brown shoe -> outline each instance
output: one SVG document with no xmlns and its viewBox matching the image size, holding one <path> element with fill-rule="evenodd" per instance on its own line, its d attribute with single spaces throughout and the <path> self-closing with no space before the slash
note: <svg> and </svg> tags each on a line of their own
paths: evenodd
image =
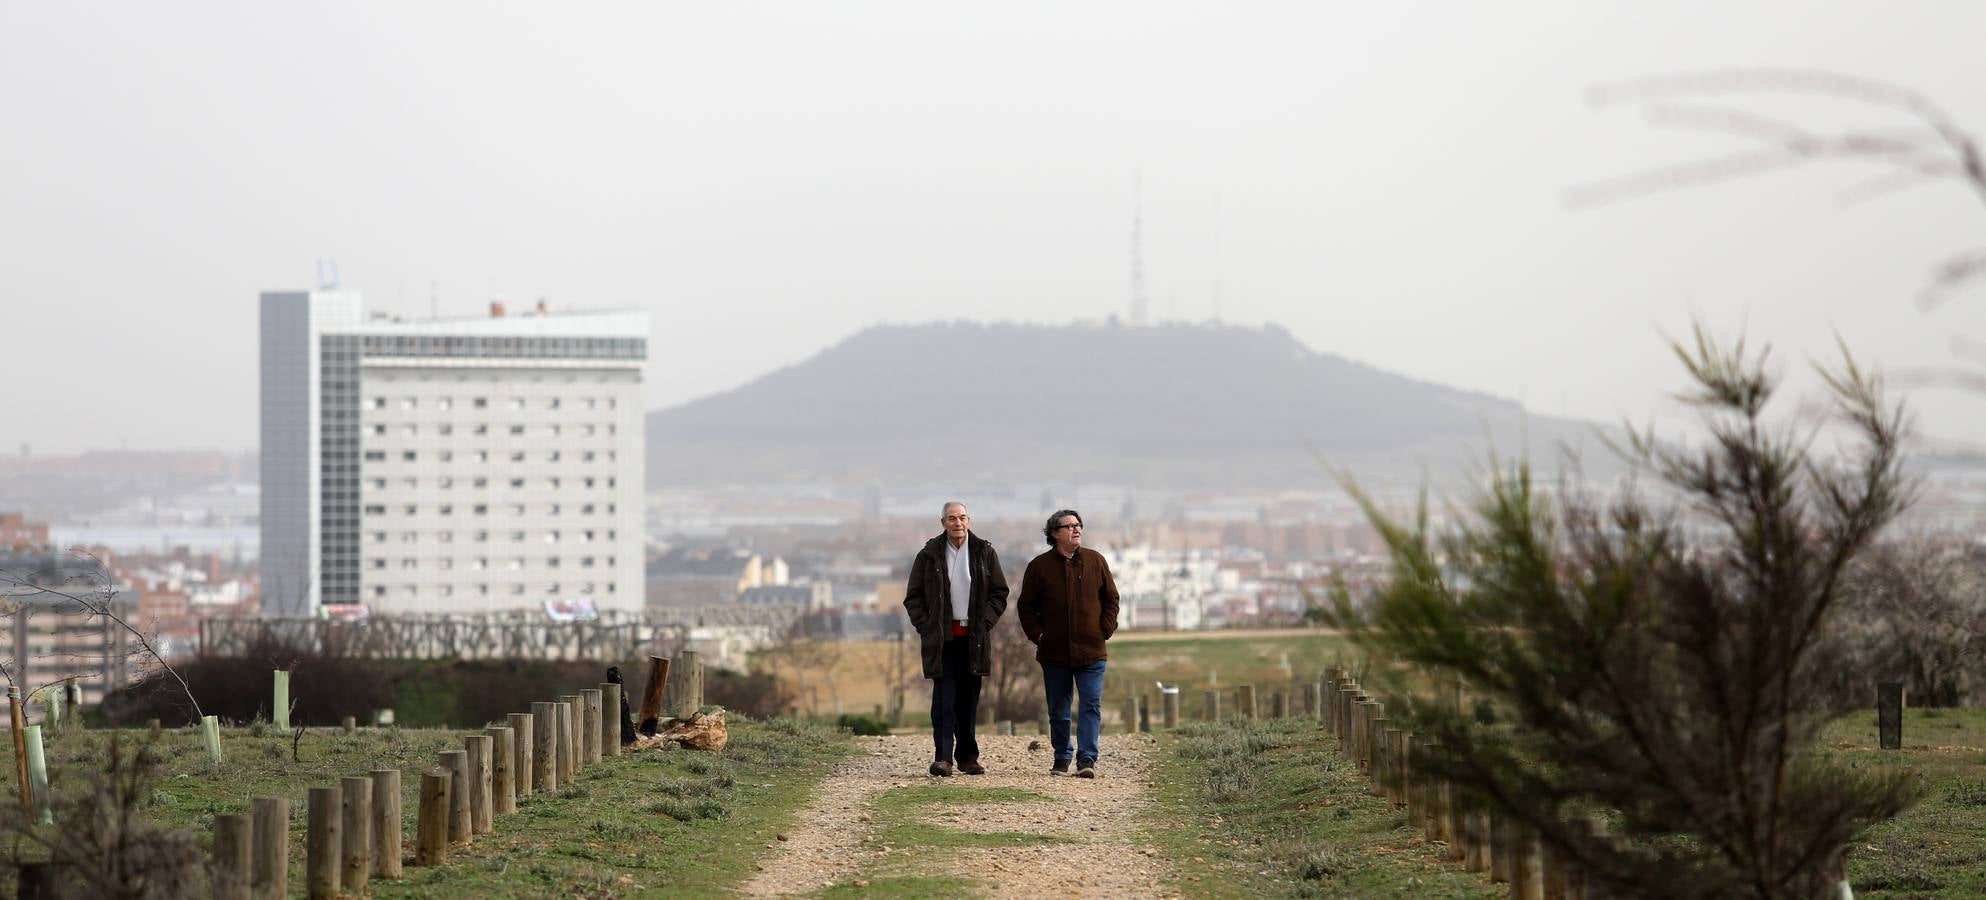
<svg viewBox="0 0 1986 900">
<path fill-rule="evenodd" d="M 958 768 L 959 772 L 966 775 L 981 775 L 985 774 L 986 770 L 979 762 L 976 761 L 959 764 Z"/>
<path fill-rule="evenodd" d="M 948 777 L 952 776 L 954 771 L 953 764 L 948 760 L 937 760 L 931 764 L 928 771 L 930 775 L 940 777 Z"/>
</svg>

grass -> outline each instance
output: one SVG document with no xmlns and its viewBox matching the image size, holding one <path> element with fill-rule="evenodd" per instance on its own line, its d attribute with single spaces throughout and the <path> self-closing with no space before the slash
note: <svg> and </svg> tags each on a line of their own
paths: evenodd
<svg viewBox="0 0 1986 900">
<path fill-rule="evenodd" d="M 1365 792 L 1368 783 L 1334 753 L 1335 741 L 1306 719 L 1255 724 L 1189 725 L 1166 737 L 1156 782 L 1159 802 L 1147 832 L 1176 858 L 1193 861 L 1174 886 L 1190 897 L 1296 896 L 1497 897 L 1487 881 L 1440 859 L 1402 816 Z M 1873 710 L 1847 714 L 1828 724 L 1819 751 L 1848 766 L 1907 769 L 1923 780 L 1924 800 L 1895 819 L 1873 827 L 1856 841 L 1849 860 L 1850 881 L 1859 897 L 1962 898 L 1986 896 L 1986 709 L 1944 710 L 1905 710 L 1903 750 L 1879 750 Z"/>
<path fill-rule="evenodd" d="M 750 875 L 766 847 L 808 798 L 813 784 L 853 748 L 849 740 L 828 727 L 794 720 L 744 722 L 734 715 L 730 722 L 730 745 L 720 754 L 679 751 L 646 752 L 608 759 L 582 771 L 573 784 L 554 795 L 538 794 L 521 802 L 517 815 L 499 817 L 496 831 L 465 847 L 452 847 L 447 867 L 406 868 L 403 880 L 370 882 L 369 891 L 379 898 L 584 896 L 603 897 L 675 896 L 726 891 Z M 219 774 L 210 770 L 198 737 L 189 731 L 161 734 L 152 748 L 165 762 L 145 813 L 162 825 L 208 832 L 215 814 L 248 811 L 253 796 L 283 796 L 291 800 L 290 881 L 293 894 L 302 894 L 306 791 L 311 786 L 336 784 L 336 778 L 390 767 L 402 770 L 403 832 L 410 848 L 415 834 L 420 774 L 442 749 L 458 749 L 469 731 L 370 729 L 352 737 L 330 732 L 308 733 L 299 746 L 300 762 L 291 759 L 290 738 L 238 729 L 223 735 L 225 762 Z M 99 765 L 108 732 L 58 734 L 49 747 L 58 793 L 80 785 L 75 773 Z M 143 741 L 142 733 L 123 732 L 122 739 Z"/>
<path fill-rule="evenodd" d="M 1822 749 L 1847 765 L 1886 768 L 1904 767 L 1924 779 L 1924 799 L 1894 820 L 1872 827 L 1852 846 L 1848 875 L 1858 897 L 1960 898 L 1986 896 L 1986 802 L 1986 709 L 1905 709 L 1902 750 L 1879 750 L 1873 710 L 1843 716 L 1829 724 Z"/>
<path fill-rule="evenodd" d="M 1313 720 L 1283 719 L 1251 724 L 1189 724 L 1164 739 L 1154 783 L 1158 797 L 1146 833 L 1163 852 L 1180 862 L 1172 888 L 1194 898 L 1261 897 L 1501 897 L 1484 878 L 1462 873 L 1384 800 L 1367 794 L 1370 782 L 1335 753 L 1336 743 Z"/>
</svg>

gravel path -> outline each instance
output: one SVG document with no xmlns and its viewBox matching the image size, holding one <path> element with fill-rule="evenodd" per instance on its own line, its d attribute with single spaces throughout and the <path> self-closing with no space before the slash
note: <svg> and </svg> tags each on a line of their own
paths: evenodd
<svg viewBox="0 0 1986 900">
<path fill-rule="evenodd" d="M 959 876 L 978 879 L 989 896 L 1176 897 L 1158 885 L 1169 873 L 1161 856 L 1143 842 L 1138 827 L 1149 806 L 1152 740 L 1147 736 L 1105 735 L 1096 780 L 1049 776 L 1052 755 L 1043 736 L 980 737 L 985 776 L 954 776 L 947 784 L 980 788 L 1016 788 L 1045 795 L 1051 799 L 963 806 L 939 806 L 917 814 L 917 821 L 955 830 L 1041 834 L 1060 838 L 1059 843 L 947 854 L 927 848 L 890 848 L 876 840 L 883 825 L 869 804 L 880 792 L 939 781 L 925 774 L 932 752 L 927 734 L 858 739 L 862 751 L 827 777 L 759 873 L 741 888 L 749 896 L 775 896 L 812 892 L 833 884 L 860 881 L 875 873 L 886 875 Z"/>
</svg>

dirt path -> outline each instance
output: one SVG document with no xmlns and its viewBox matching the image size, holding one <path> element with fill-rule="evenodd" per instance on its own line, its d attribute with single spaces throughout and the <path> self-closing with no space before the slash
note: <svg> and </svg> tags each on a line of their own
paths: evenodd
<svg viewBox="0 0 1986 900">
<path fill-rule="evenodd" d="M 773 896 L 809 893 L 830 886 L 890 877 L 961 877 L 977 880 L 987 896 L 1174 897 L 1158 885 L 1169 875 L 1163 857 L 1142 842 L 1139 826 L 1149 807 L 1152 741 L 1148 736 L 1105 735 L 1097 780 L 1049 776 L 1052 757 L 1045 737 L 980 737 L 985 775 L 935 779 L 924 773 L 932 752 L 928 735 L 906 735 L 859 739 L 862 752 L 826 778 L 760 872 L 741 889 L 750 896 Z M 901 834 L 907 824 L 912 834 L 942 831 L 1041 835 L 1047 842 L 1018 841 L 1016 846 L 963 849 L 888 846 L 880 837 L 894 826 Z M 934 804 L 896 812 L 903 804 L 877 804 L 886 791 L 937 787 L 1020 790 L 1046 797 L 988 803 Z"/>
</svg>

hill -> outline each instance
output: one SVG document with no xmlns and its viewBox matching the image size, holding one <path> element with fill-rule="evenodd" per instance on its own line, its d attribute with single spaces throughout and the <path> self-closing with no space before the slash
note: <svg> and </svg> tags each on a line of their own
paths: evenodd
<svg viewBox="0 0 1986 900">
<path fill-rule="evenodd" d="M 1315 450 L 1341 463 L 1393 476 L 1484 458 L 1491 441 L 1506 454 L 1523 445 L 1547 449 L 1560 439 L 1590 443 L 1590 425 L 1526 415 L 1516 402 L 1419 381 L 1305 347 L 1283 328 L 1185 324 L 1151 326 L 944 323 L 870 328 L 796 364 L 732 390 L 648 414 L 649 485 L 792 480 L 1036 483 L 1045 479 L 1206 488 L 1323 483 Z"/>
</svg>

